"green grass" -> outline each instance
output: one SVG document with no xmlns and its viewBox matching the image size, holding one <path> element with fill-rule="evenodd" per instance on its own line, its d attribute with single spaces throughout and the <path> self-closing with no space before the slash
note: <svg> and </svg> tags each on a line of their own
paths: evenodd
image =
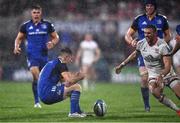
<svg viewBox="0 0 180 123">
<path fill-rule="evenodd" d="M 143 104 L 141 99 L 141 95 L 139 87 L 139 84 L 111 84 L 103 83 L 97 84 L 94 91 L 83 92 L 81 96 L 81 106 L 84 111 L 88 112 L 92 112 L 92 108 L 94 103 L 97 99 L 102 99 L 106 102 L 107 106 L 107 114 L 103 117 L 95 117 L 97 116 L 82 118 L 69 118 L 67 117 L 69 110 L 69 99 L 59 103 L 52 105 L 46 105 L 42 104 L 42 109 L 33 109 L 33 99 L 31 89 L 31 83 L 0 82 L 0 122 L 15 122 L 19 121 L 26 122 L 34 122 L 32 121 L 41 122 L 180 122 L 180 118 L 176 114 L 175 112 L 161 104 L 157 101 L 151 95 L 150 99 L 151 107 L 151 112 L 148 113 L 144 111 Z M 166 95 L 171 98 L 174 102 L 180 106 L 179 101 L 169 89 L 165 89 Z"/>
</svg>

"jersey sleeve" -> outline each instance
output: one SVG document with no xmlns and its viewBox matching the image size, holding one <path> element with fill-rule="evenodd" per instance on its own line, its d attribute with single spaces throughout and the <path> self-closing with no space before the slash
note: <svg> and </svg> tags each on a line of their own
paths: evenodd
<svg viewBox="0 0 180 123">
<path fill-rule="evenodd" d="M 131 26 L 132 29 L 136 31 L 137 29 L 138 31 L 138 18 L 135 18 Z"/>
<path fill-rule="evenodd" d="M 142 44 L 140 40 L 138 43 L 137 41 L 136 50 L 136 51 L 140 52 L 140 50 L 142 46 Z"/>
<path fill-rule="evenodd" d="M 54 24 L 50 23 L 48 23 L 49 25 L 48 32 L 50 33 L 55 32 Z"/>
<path fill-rule="evenodd" d="M 26 33 L 26 24 L 22 24 L 20 27 L 20 32 L 22 33 Z"/>
<path fill-rule="evenodd" d="M 166 17 L 163 17 L 164 25 L 162 29 L 164 31 L 168 30 L 169 28 L 169 26 L 168 21 Z"/>
<path fill-rule="evenodd" d="M 160 54 L 164 56 L 169 56 L 171 52 L 171 48 L 165 43 L 161 45 L 160 48 Z"/>
</svg>

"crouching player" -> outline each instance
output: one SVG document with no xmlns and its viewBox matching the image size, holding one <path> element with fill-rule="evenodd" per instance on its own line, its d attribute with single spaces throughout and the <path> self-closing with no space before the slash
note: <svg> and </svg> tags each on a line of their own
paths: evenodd
<svg viewBox="0 0 180 123">
<path fill-rule="evenodd" d="M 144 59 L 145 65 L 148 71 L 148 79 L 149 83 L 148 86 L 150 91 L 155 98 L 159 100 L 159 102 L 172 109 L 177 112 L 178 116 L 180 116 L 180 110 L 173 101 L 172 101 L 163 94 L 164 83 L 165 84 L 171 88 L 178 98 L 180 98 L 180 80 L 174 72 L 172 68 L 172 63 L 170 55 L 169 57 L 170 52 L 169 48 L 167 44 L 163 39 L 157 38 L 156 33 L 156 27 L 152 25 L 148 25 L 144 30 L 145 38 L 138 42 L 137 45 L 136 50 L 125 60 L 119 65 L 115 68 L 116 74 L 120 73 L 121 69 L 128 63 L 133 60 L 141 53 Z"/>
<path fill-rule="evenodd" d="M 69 72 L 66 64 L 72 62 L 72 52 L 69 48 L 66 48 L 62 49 L 58 58 L 54 60 L 50 61 L 45 65 L 40 74 L 40 76 L 38 82 L 38 93 L 40 98 L 42 102 L 49 105 L 52 104 L 63 101 L 65 99 L 68 97 L 70 97 L 70 112 L 68 116 L 71 117 L 86 117 L 86 114 L 81 111 L 79 103 L 81 87 L 80 84 L 77 83 L 78 81 L 83 79 L 84 78 L 84 74 L 80 72 Z M 63 82 L 62 80 L 63 77 Z"/>
</svg>

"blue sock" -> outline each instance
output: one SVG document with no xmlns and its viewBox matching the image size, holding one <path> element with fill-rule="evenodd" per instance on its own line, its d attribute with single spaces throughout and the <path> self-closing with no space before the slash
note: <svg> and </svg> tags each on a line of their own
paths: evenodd
<svg viewBox="0 0 180 123">
<path fill-rule="evenodd" d="M 142 88 L 141 86 L 141 91 L 144 103 L 145 107 L 146 109 L 146 107 L 150 107 L 149 102 L 149 89 L 147 88 Z"/>
<path fill-rule="evenodd" d="M 76 112 L 81 113 L 81 112 L 79 104 L 80 92 L 78 91 L 72 91 L 71 94 L 71 100 L 70 98 L 71 104 L 71 113 L 75 113 Z"/>
<path fill-rule="evenodd" d="M 37 88 L 37 82 L 33 82 L 32 85 L 32 87 L 34 98 L 35 103 L 39 103 L 38 95 Z"/>
</svg>

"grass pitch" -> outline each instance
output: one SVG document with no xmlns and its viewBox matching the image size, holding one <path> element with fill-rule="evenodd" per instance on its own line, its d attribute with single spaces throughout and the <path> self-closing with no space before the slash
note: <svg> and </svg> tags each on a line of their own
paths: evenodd
<svg viewBox="0 0 180 123">
<path fill-rule="evenodd" d="M 42 109 L 37 109 L 33 108 L 33 98 L 31 88 L 31 83 L 9 82 L 0 82 L 0 122 L 59 122 L 180 122 L 180 118 L 176 114 L 175 112 L 159 103 L 159 102 L 155 100 L 153 96 L 150 97 L 151 112 L 145 112 L 143 107 L 143 103 L 141 97 L 140 88 L 139 84 L 118 84 L 102 83 L 96 84 L 96 87 L 94 91 L 90 91 L 82 92 L 81 97 L 81 101 L 80 101 L 82 109 L 86 112 L 91 112 L 93 115 L 92 110 L 94 102 L 98 99 L 102 99 L 106 102 L 107 106 L 107 114 L 103 117 L 90 116 L 85 118 L 69 118 L 67 117 L 69 110 L 69 99 L 59 103 L 52 105 L 46 105 L 42 104 Z M 171 89 L 165 88 L 165 94 L 173 100 L 180 107 L 180 103 L 179 101 L 170 90 Z"/>
</svg>

